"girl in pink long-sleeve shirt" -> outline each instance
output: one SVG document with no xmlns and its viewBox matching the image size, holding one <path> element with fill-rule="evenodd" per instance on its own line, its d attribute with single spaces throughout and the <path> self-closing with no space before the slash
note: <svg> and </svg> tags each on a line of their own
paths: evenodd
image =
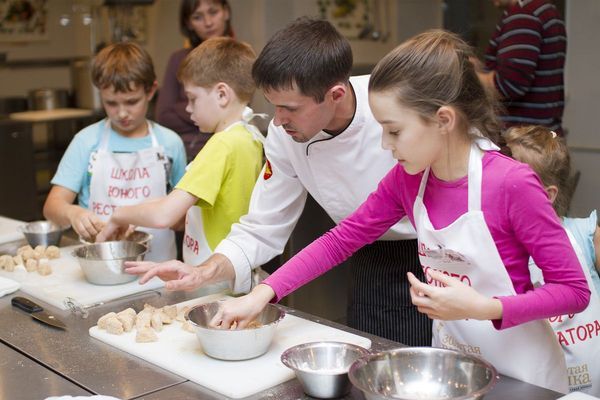
<svg viewBox="0 0 600 400">
<path fill-rule="evenodd" d="M 567 392 L 567 381 L 564 357 L 545 318 L 583 310 L 588 303 L 590 293 L 579 262 L 538 178 L 529 167 L 501 155 L 491 140 L 499 132 L 493 102 L 481 85 L 469 60 L 471 49 L 455 35 L 442 31 L 430 31 L 414 37 L 395 49 L 379 62 L 370 78 L 369 101 L 374 116 L 383 127 L 383 145 L 399 162 L 358 210 L 295 256 L 246 296 L 225 302 L 212 324 L 227 328 L 236 320 L 239 328 L 245 327 L 269 301 L 276 301 L 340 263 L 361 247 L 376 240 L 391 226 L 406 215 L 413 222 L 419 239 L 419 256 L 428 282 L 421 282 L 409 273 L 412 302 L 434 320 L 433 345 L 461 350 L 488 359 L 501 373 L 550 389 Z M 543 272 L 545 285 L 534 289 L 529 276 L 528 260 L 531 255 Z"/>
</svg>

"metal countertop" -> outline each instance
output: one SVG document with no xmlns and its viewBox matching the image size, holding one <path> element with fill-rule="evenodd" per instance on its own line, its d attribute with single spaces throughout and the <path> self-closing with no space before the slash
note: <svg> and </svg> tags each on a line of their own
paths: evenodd
<svg viewBox="0 0 600 400">
<path fill-rule="evenodd" d="M 66 323 L 67 331 L 56 330 L 36 321 L 28 314 L 10 305 L 10 298 L 19 295 L 30 297 L 19 291 L 0 298 L 0 398 L 13 399 L 41 399 L 56 394 L 67 395 L 102 394 L 124 399 L 163 399 L 180 400 L 193 398 L 221 400 L 225 397 L 147 362 L 90 337 L 88 331 L 96 322 L 99 317 L 111 311 L 119 311 L 131 306 L 139 311 L 146 302 L 158 307 L 191 299 L 193 295 L 183 292 L 175 293 L 162 290 L 146 293 L 126 299 L 112 301 L 89 310 L 89 317 L 84 319 L 79 315 L 58 309 L 36 299 L 43 307 Z M 550 400 L 560 398 L 561 394 L 544 389 L 506 377 L 502 377 L 485 399 L 490 400 L 511 399 Z M 398 343 L 368 334 L 287 307 L 285 312 L 372 339 L 372 350 L 382 350 L 404 346 Z M 270 399 L 293 399 L 310 398 L 304 394 L 298 381 L 294 379 L 247 398 L 247 400 Z M 355 387 L 345 399 L 364 399 L 362 394 Z"/>
</svg>

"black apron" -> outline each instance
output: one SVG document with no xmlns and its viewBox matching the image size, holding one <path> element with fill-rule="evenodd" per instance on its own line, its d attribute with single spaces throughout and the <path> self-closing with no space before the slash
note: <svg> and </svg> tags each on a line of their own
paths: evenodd
<svg viewBox="0 0 600 400">
<path fill-rule="evenodd" d="M 351 258 L 350 288 L 349 293 L 347 319 L 348 326 L 366 332 L 411 346 L 431 346 L 432 340 L 432 322 L 426 314 L 420 313 L 411 301 L 408 281 L 406 273 L 410 271 L 420 280 L 424 281 L 423 271 L 419 261 L 417 250 L 417 240 L 378 241 L 359 250 Z"/>
</svg>

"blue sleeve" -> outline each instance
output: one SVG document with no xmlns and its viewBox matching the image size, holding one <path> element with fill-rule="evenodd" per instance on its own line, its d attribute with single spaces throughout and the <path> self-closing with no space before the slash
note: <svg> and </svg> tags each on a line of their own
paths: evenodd
<svg viewBox="0 0 600 400">
<path fill-rule="evenodd" d="M 55 174 L 50 184 L 63 186 L 77 194 L 81 194 L 85 185 L 89 185 L 89 181 L 87 178 L 87 169 L 90 155 L 96 142 L 95 139 L 96 135 L 93 136 L 94 124 L 76 134 L 69 145 L 62 158 Z"/>
<path fill-rule="evenodd" d="M 185 172 L 186 162 L 186 156 L 185 149 L 183 143 L 179 137 L 177 137 L 177 142 L 176 142 L 173 154 L 173 162 L 170 179 L 170 184 L 173 189 L 179 181 L 183 176 Z"/>
<path fill-rule="evenodd" d="M 170 175 L 168 178 L 170 187 L 174 188 L 184 174 L 186 165 L 186 156 L 184 144 L 178 134 L 171 130 L 159 124 L 154 123 L 156 133 L 159 135 L 159 142 L 164 146 L 167 156 L 171 161 Z"/>
</svg>

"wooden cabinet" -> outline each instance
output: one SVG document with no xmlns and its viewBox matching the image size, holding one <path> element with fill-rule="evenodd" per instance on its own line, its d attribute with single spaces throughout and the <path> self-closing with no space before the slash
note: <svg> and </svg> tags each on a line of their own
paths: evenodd
<svg viewBox="0 0 600 400">
<path fill-rule="evenodd" d="M 45 200 L 50 189 L 50 181 L 54 175 L 61 159 L 72 138 L 79 130 L 102 117 L 89 113 L 52 119 L 32 120 L 22 117 L 23 113 L 19 113 L 20 120 L 11 119 L 2 121 L 0 127 L 0 189 L 3 193 L 0 199 L 0 215 L 27 221 L 43 219 L 42 211 Z"/>
</svg>

